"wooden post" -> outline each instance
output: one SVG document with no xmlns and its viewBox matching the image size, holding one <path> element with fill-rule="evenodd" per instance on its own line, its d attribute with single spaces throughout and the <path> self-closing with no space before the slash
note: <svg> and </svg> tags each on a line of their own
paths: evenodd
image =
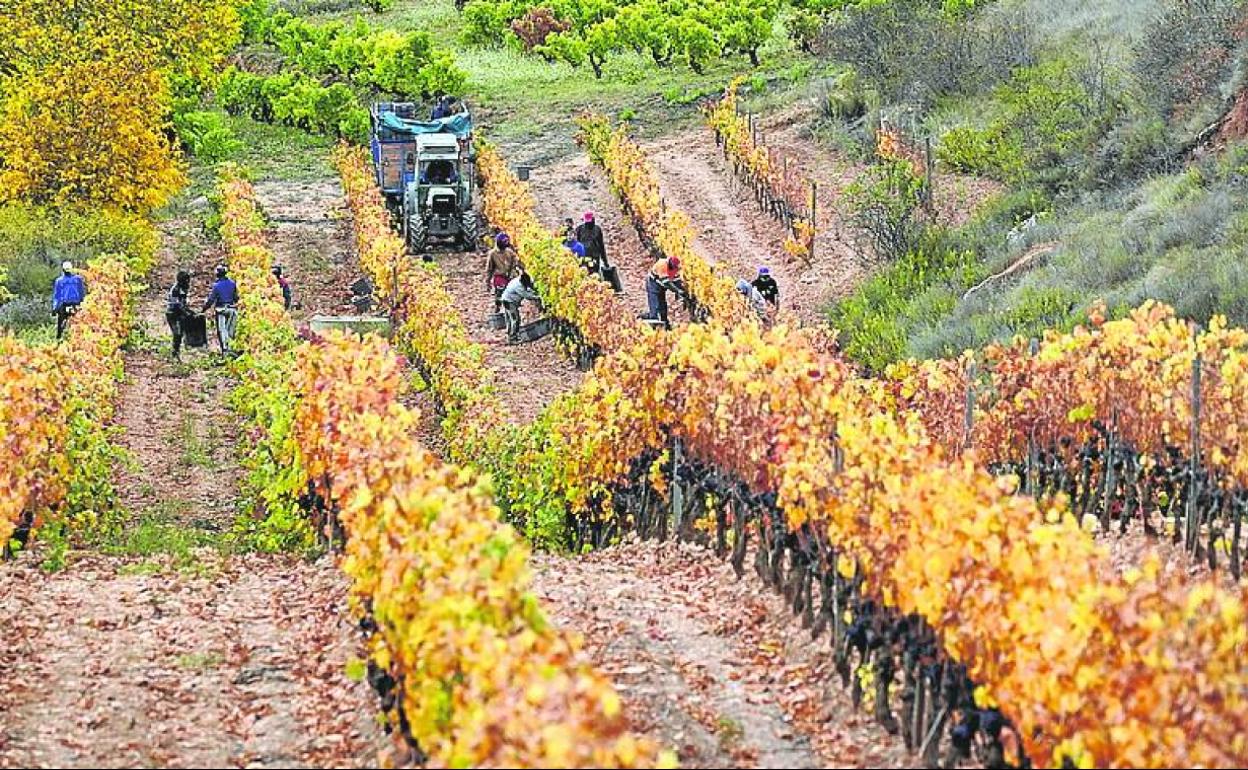
<svg viewBox="0 0 1248 770">
<path fill-rule="evenodd" d="M 391 313 L 398 309 L 398 297 L 399 289 L 398 285 L 399 261 L 396 257 L 392 264 L 392 284 Z"/>
<path fill-rule="evenodd" d="M 965 451 L 971 448 L 975 406 L 976 402 L 975 385 L 974 381 L 977 373 L 976 362 L 972 359 L 967 366 L 967 374 L 968 382 L 965 395 L 964 420 L 964 434 L 962 450 Z"/>
<path fill-rule="evenodd" d="M 1189 464 L 1189 491 L 1186 509 L 1185 548 L 1190 551 L 1195 549 L 1198 531 L 1198 514 L 1197 500 L 1200 490 L 1197 475 L 1200 465 L 1200 432 L 1202 360 L 1198 350 L 1193 361 L 1191 383 L 1191 436 Z M 1194 337 L 1198 332 L 1198 328 L 1194 327 Z"/>
<path fill-rule="evenodd" d="M 809 258 L 813 261 L 815 254 L 815 234 L 818 230 L 817 219 L 817 182 L 813 179 L 809 181 L 811 186 L 810 201 L 810 215 L 811 235 L 809 247 Z"/>
<path fill-rule="evenodd" d="M 1115 409 L 1112 415 L 1106 444 L 1104 473 L 1105 477 L 1105 483 L 1100 522 L 1102 531 L 1108 532 L 1110 524 L 1110 511 L 1118 480 L 1114 465 L 1114 461 L 1117 450 L 1117 435 L 1118 423 L 1117 410 Z"/>
<path fill-rule="evenodd" d="M 679 539 L 683 525 L 683 490 L 678 479 L 678 473 L 682 458 L 682 447 L 680 438 L 673 439 L 671 501 L 675 536 Z"/>
<path fill-rule="evenodd" d="M 1028 495 L 1038 496 L 1038 478 L 1037 467 L 1038 461 L 1034 425 L 1028 432 L 1027 447 L 1027 453 L 1025 471 L 1025 485 L 1024 490 Z M 1029 340 L 1029 354 L 1033 357 L 1037 355 L 1039 350 L 1039 340 L 1034 337 Z"/>
</svg>

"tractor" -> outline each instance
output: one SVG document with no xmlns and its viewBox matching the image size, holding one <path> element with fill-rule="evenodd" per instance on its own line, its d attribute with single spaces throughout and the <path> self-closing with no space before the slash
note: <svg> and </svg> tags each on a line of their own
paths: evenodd
<svg viewBox="0 0 1248 770">
<path fill-rule="evenodd" d="M 475 251 L 480 244 L 481 223 L 473 204 L 475 154 L 472 147 L 472 121 L 466 107 L 449 117 L 427 121 L 417 120 L 415 104 L 382 102 L 373 105 L 371 145 L 377 179 L 392 215 L 397 221 L 409 252 L 423 255 L 434 242 L 452 244 L 461 251 Z"/>
</svg>

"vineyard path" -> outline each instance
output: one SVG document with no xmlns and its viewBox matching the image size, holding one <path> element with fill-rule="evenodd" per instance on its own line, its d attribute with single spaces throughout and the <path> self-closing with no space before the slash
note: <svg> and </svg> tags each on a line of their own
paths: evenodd
<svg viewBox="0 0 1248 770">
<path fill-rule="evenodd" d="M 39 562 L 52 554 L 45 543 L 0 568 L 8 590 L 0 599 L 8 642 L 0 659 L 0 767 L 215 766 L 365 766 L 373 763 L 383 742 L 374 717 L 377 702 L 365 684 L 352 682 L 343 674 L 348 661 L 363 654 L 358 635 L 346 617 L 346 581 L 329 558 L 311 562 L 231 550 L 228 535 L 239 509 L 239 423 L 224 403 L 231 382 L 217 355 L 200 351 L 184 352 L 182 365 L 171 362 L 163 310 L 164 294 L 179 266 L 193 269 L 192 301 L 203 299 L 219 252 L 204 241 L 196 214 L 207 204 L 199 198 L 164 223 L 159 263 L 140 302 L 140 344 L 128 354 L 117 419 L 122 430 L 119 440 L 133 459 L 115 474 L 125 517 L 119 533 L 107 535 L 97 544 L 67 553 L 65 569 L 45 573 Z M 300 244 L 327 243 L 341 256 L 343 240 L 329 232 L 291 233 L 291 227 L 324 229 L 326 206 L 339 200 L 339 191 L 326 187 L 324 196 L 308 195 L 284 217 L 280 203 L 268 196 L 279 216 L 275 234 L 280 257 L 298 274 L 313 257 Z M 324 298 L 319 286 L 307 304 L 318 307 Z M 282 222 L 299 218 L 317 226 Z"/>
<path fill-rule="evenodd" d="M 528 425 L 557 395 L 577 387 L 583 376 L 571 360 L 560 352 L 552 335 L 533 342 L 508 344 L 506 331 L 490 328 L 487 320 L 494 311 L 493 292 L 487 288 L 485 277 L 486 254 L 439 251 L 432 255 L 444 276 L 447 290 L 452 294 L 470 339 L 483 347 L 485 365 L 494 371 L 498 397 L 513 422 Z M 522 323 L 529 323 L 540 316 L 533 303 L 525 302 L 521 309 Z"/>
<path fill-rule="evenodd" d="M 640 314 L 648 311 L 644 282 L 655 260 L 642 242 L 633 223 L 623 209 L 602 172 L 592 166 L 587 155 L 577 148 L 570 148 L 570 153 L 556 161 L 533 170 L 531 183 L 535 201 L 535 212 L 541 222 L 549 228 L 562 230 L 565 220 L 570 218 L 579 224 L 585 212 L 594 212 L 596 221 L 603 230 L 609 262 L 619 270 L 624 292 L 622 300 L 633 313 Z M 671 302 L 669 308 L 673 322 L 688 321 L 681 303 Z"/>
<path fill-rule="evenodd" d="M 854 710 L 834 673 L 826 637 L 815 642 L 753 575 L 737 580 L 729 566 L 698 546 L 633 542 L 574 558 L 535 554 L 535 592 L 555 622 L 582 635 L 593 663 L 614 680 L 636 729 L 676 749 L 683 767 L 908 767 L 910 761 L 899 739 L 888 735 L 863 712 Z"/>
<path fill-rule="evenodd" d="M 741 767 L 906 766 L 906 756 L 900 743 L 848 706 L 848 694 L 835 682 L 826 640 L 813 643 L 754 579 L 738 580 L 727 567 L 703 551 L 634 544 L 573 558 L 544 553 L 534 553 L 534 590 L 555 623 L 584 637 L 589 658 L 618 686 L 635 730 L 676 749 L 686 767 Z M 500 333 L 483 323 L 493 304 L 484 286 L 484 256 L 437 251 L 433 254 L 472 338 L 484 346 L 486 363 L 496 374 L 499 398 L 516 422 L 526 425 L 553 396 L 577 386 L 582 376 L 548 339 L 509 347 Z M 607 237 L 609 253 L 625 277 L 626 301 L 645 307 L 641 281 L 649 267 L 644 247 L 602 176 L 582 157 L 569 157 L 533 170 L 532 184 L 538 217 L 553 230 L 580 211 L 593 210 Z M 435 421 L 428 418 L 435 405 L 427 389 L 405 397 L 423 413 L 420 439 L 445 458 L 445 441 Z"/>
</svg>

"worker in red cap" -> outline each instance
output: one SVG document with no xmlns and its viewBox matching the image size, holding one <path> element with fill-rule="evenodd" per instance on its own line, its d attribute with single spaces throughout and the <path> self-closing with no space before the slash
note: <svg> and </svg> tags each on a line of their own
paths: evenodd
<svg viewBox="0 0 1248 770">
<path fill-rule="evenodd" d="M 585 247 L 585 263 L 590 272 L 599 273 L 607 263 L 607 257 L 603 229 L 596 223 L 594 213 L 592 211 L 584 213 L 582 222 L 576 229 L 575 234 L 576 240 Z"/>
<path fill-rule="evenodd" d="M 667 329 L 671 329 L 666 296 L 668 289 L 683 295 L 683 286 L 681 282 L 680 259 L 674 256 L 657 260 L 647 277 L 646 287 L 649 310 L 644 320 L 660 323 Z"/>
</svg>

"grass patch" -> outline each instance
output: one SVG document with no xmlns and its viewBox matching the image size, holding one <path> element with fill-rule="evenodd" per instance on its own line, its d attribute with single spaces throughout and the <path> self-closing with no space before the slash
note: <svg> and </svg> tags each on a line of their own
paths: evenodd
<svg viewBox="0 0 1248 770">
<path fill-rule="evenodd" d="M 230 159 L 247 167 L 257 178 L 282 182 L 302 182 L 322 179 L 336 175 L 329 161 L 329 151 L 337 141 L 331 137 L 312 134 L 293 127 L 258 122 L 246 116 L 228 116 L 228 123 L 234 135 L 241 143 L 241 147 Z M 187 194 L 191 200 L 207 194 L 214 188 L 216 177 L 216 165 L 196 164 L 191 173 L 192 184 Z"/>
<path fill-rule="evenodd" d="M 142 560 L 131 568 L 135 574 L 149 574 L 147 570 L 160 571 L 169 561 L 180 570 L 190 570 L 200 566 L 201 552 L 207 549 L 222 553 L 227 545 L 221 534 L 196 526 L 187 519 L 192 504 L 185 500 L 174 499 L 159 501 L 140 513 L 117 532 L 111 534 L 101 545 L 101 550 L 107 555 L 136 558 Z"/>
<path fill-rule="evenodd" d="M 224 662 L 224 656 L 216 651 L 208 651 L 183 654 L 176 658 L 177 665 L 181 668 L 194 671 L 201 671 L 216 668 Z"/>
<path fill-rule="evenodd" d="M 193 414 L 187 413 L 183 417 L 177 428 L 175 439 L 180 450 L 179 465 L 188 468 L 198 467 L 208 469 L 216 468 L 216 464 L 211 454 L 212 446 L 212 436 L 211 431 L 206 439 L 200 437 L 196 418 Z M 221 436 L 217 431 L 217 437 Z"/>
<path fill-rule="evenodd" d="M 724 714 L 717 718 L 715 725 L 715 730 L 721 749 L 726 752 L 732 752 L 744 740 L 744 726 L 737 720 Z"/>
</svg>

